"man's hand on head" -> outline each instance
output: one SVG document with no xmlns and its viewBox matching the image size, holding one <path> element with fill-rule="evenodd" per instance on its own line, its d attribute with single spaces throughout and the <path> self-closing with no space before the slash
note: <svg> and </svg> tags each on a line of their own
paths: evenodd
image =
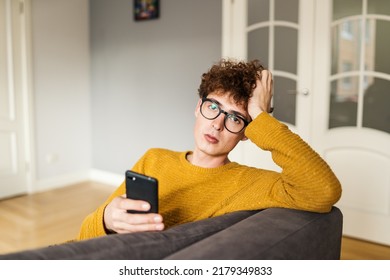
<svg viewBox="0 0 390 280">
<path fill-rule="evenodd" d="M 256 82 L 256 86 L 253 91 L 252 96 L 248 102 L 248 112 L 252 119 L 252 120 L 256 118 L 260 113 L 264 112 L 271 113 L 271 102 L 273 94 L 273 82 L 272 73 L 267 70 L 262 70 L 260 74 L 260 78 Z"/>
</svg>

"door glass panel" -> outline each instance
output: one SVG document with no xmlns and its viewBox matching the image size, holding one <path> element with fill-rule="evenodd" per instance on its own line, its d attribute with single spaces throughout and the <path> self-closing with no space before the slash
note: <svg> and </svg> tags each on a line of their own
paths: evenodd
<svg viewBox="0 0 390 280">
<path fill-rule="evenodd" d="M 279 71 L 280 75 L 274 74 L 274 91 L 275 93 L 273 102 L 275 107 L 274 116 L 284 122 L 292 125 L 296 125 L 296 103 L 297 81 L 294 79 L 283 77 L 285 72 L 297 75 L 298 43 L 298 34 L 299 30 L 291 26 L 287 22 L 298 24 L 299 20 L 299 0 L 275 0 L 271 1 L 259 0 L 248 0 L 248 25 L 262 22 L 268 25 L 248 32 L 247 37 L 247 60 L 258 59 L 267 67 L 276 73 Z M 272 1 L 274 4 L 274 9 L 269 8 Z M 273 53 L 269 51 L 270 46 L 273 48 Z M 270 14 L 270 9 L 274 13 Z"/>
<path fill-rule="evenodd" d="M 390 1 L 388 0 L 369 0 L 368 2 L 368 6 L 367 8 L 368 14 L 375 14 L 390 15 Z"/>
<path fill-rule="evenodd" d="M 299 0 L 291 0 L 287 1 L 283 0 L 275 0 L 275 20 L 282 21 L 287 21 L 291 22 L 298 23 L 299 5 Z"/>
<path fill-rule="evenodd" d="M 383 73 L 390 74 L 390 21 L 378 20 L 367 20 L 366 37 L 366 57 L 365 63 L 368 69 Z M 390 0 L 388 3 L 390 4 Z"/>
<path fill-rule="evenodd" d="M 295 29 L 287 27 L 275 27 L 275 47 L 274 66 L 277 70 L 289 72 L 295 74 L 297 73 L 297 55 L 292 54 L 297 54 L 298 40 L 298 31 Z"/>
<path fill-rule="evenodd" d="M 332 66 L 331 73 L 332 75 L 348 71 L 355 71 L 359 70 L 360 60 L 360 55 L 361 27 L 360 20 L 353 20 L 351 21 L 345 21 L 332 28 Z"/>
<path fill-rule="evenodd" d="M 276 118 L 282 121 L 290 124 L 295 125 L 296 121 L 295 119 L 296 111 L 296 81 L 287 78 L 275 76 L 274 79 L 274 103 L 275 110 L 273 114 Z"/>
<path fill-rule="evenodd" d="M 269 28 L 262 28 L 255 30 L 248 33 L 248 52 L 247 56 L 248 60 L 259 59 L 262 64 L 266 67 L 268 67 L 268 48 Z"/>
<path fill-rule="evenodd" d="M 375 18 L 370 15 L 390 15 L 390 1 L 384 0 L 370 0 L 366 1 L 358 0 L 333 0 L 333 20 L 340 20 L 332 28 L 332 62 L 331 69 L 332 79 L 338 78 L 331 83 L 331 94 L 330 107 L 329 128 L 345 126 L 361 126 L 390 132 L 390 79 L 375 77 L 375 73 L 390 74 L 389 52 L 390 46 L 390 21 L 385 18 Z M 347 16 L 360 16 L 361 19 L 345 20 Z M 370 18 L 363 14 L 363 2 L 367 7 L 367 12 Z M 358 105 L 358 100 L 362 100 L 363 104 Z M 338 74 L 344 74 L 340 77 L 333 77 Z M 364 27 L 366 34 L 361 34 Z M 350 73 L 357 70 L 358 73 Z M 359 123 L 356 122 L 359 116 Z"/>
<path fill-rule="evenodd" d="M 358 90 L 359 81 L 358 77 L 345 77 L 332 82 L 331 83 L 330 113 L 329 116 L 329 128 L 332 128 L 346 126 L 356 126 L 357 122 L 357 112 Z"/>
<path fill-rule="evenodd" d="M 253 24 L 265 21 L 269 21 L 269 0 L 249 0 L 248 3 L 248 26 L 252 25 Z"/>
<path fill-rule="evenodd" d="M 334 0 L 333 3 L 333 20 L 337 20 L 346 17 L 350 16 L 359 15 L 362 13 L 362 0 Z"/>
<path fill-rule="evenodd" d="M 390 81 L 378 78 L 374 78 L 366 77 L 367 82 L 368 86 L 364 94 L 363 119 L 363 126 L 380 130 L 390 133 Z"/>
</svg>

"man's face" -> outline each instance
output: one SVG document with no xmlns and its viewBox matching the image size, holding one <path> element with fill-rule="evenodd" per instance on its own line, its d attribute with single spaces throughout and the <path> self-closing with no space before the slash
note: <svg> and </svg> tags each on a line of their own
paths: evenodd
<svg viewBox="0 0 390 280">
<path fill-rule="evenodd" d="M 218 157 L 227 157 L 229 153 L 237 144 L 241 140 L 246 140 L 244 133 L 244 130 L 237 134 L 232 133 L 227 130 L 224 125 L 225 114 L 221 113 L 216 119 L 210 120 L 203 117 L 200 111 L 202 100 L 199 100 L 195 112 L 196 120 L 194 129 L 195 143 L 195 149 L 199 152 L 209 156 Z M 206 98 L 216 101 L 220 108 L 226 112 L 239 114 L 247 120 L 250 119 L 248 114 L 243 105 L 237 104 L 234 101 L 227 93 L 223 94 L 212 92 Z"/>
</svg>

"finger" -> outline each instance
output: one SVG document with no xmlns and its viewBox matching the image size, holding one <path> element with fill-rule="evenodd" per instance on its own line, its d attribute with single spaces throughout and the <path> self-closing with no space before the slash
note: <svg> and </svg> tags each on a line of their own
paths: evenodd
<svg viewBox="0 0 390 280">
<path fill-rule="evenodd" d="M 125 210 L 148 211 L 149 210 L 151 206 L 150 205 L 148 202 L 140 200 L 136 200 L 125 198 L 126 199 L 122 199 L 119 204 L 119 208 Z"/>
<path fill-rule="evenodd" d="M 263 78 L 262 80 L 264 85 L 266 85 L 265 88 L 269 89 L 267 90 L 271 90 L 271 89 L 273 82 L 272 74 L 271 72 L 267 70 L 263 70 L 264 73 L 262 73 Z"/>
<path fill-rule="evenodd" d="M 268 81 L 271 76 L 272 79 L 271 72 L 267 70 L 262 70 L 261 73 L 261 80 L 264 81 Z"/>
<path fill-rule="evenodd" d="M 130 232 L 150 230 L 162 230 L 164 227 L 162 216 L 158 214 L 133 214 L 123 213 L 123 215 L 117 219 L 114 224 L 115 230 L 117 232 Z"/>
<path fill-rule="evenodd" d="M 151 214 L 133 214 L 125 213 L 126 216 L 122 219 L 122 220 L 128 224 L 136 225 L 145 224 L 155 224 L 162 223 L 163 219 L 161 215 L 157 214 L 149 213 Z"/>
<path fill-rule="evenodd" d="M 261 81 L 264 87 L 270 92 L 272 89 L 273 81 L 273 77 L 271 72 L 267 70 L 262 70 L 262 76 Z"/>
<path fill-rule="evenodd" d="M 122 223 L 117 231 L 117 233 L 131 233 L 138 232 L 155 231 L 159 231 L 163 230 L 165 226 L 162 223 L 158 224 L 145 224 L 135 225 L 131 225 L 124 223 L 123 224 Z"/>
<path fill-rule="evenodd" d="M 262 76 L 261 81 L 261 85 L 263 89 L 263 93 L 262 95 L 264 107 L 262 107 L 266 110 L 262 110 L 269 113 L 273 112 L 273 108 L 271 106 L 271 101 L 273 94 L 273 81 L 272 74 L 271 72 L 267 70 L 263 70 L 261 74 Z"/>
</svg>

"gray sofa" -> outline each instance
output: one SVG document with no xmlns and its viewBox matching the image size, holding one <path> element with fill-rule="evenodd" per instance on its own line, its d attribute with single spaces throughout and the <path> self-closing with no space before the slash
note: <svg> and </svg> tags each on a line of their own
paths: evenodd
<svg viewBox="0 0 390 280">
<path fill-rule="evenodd" d="M 337 207 L 333 207 L 331 213 L 321 214 L 295 210 L 278 208 L 272 208 L 260 211 L 242 211 L 226 214 L 222 216 L 176 226 L 161 232 L 150 232 L 126 234 L 115 234 L 83 241 L 67 243 L 48 247 L 8 254 L 0 255 L 0 259 L 91 259 L 135 259 L 139 260 L 146 259 L 267 259 L 275 260 L 286 259 L 339 259 L 340 255 L 342 231 L 342 213 Z"/>
</svg>

